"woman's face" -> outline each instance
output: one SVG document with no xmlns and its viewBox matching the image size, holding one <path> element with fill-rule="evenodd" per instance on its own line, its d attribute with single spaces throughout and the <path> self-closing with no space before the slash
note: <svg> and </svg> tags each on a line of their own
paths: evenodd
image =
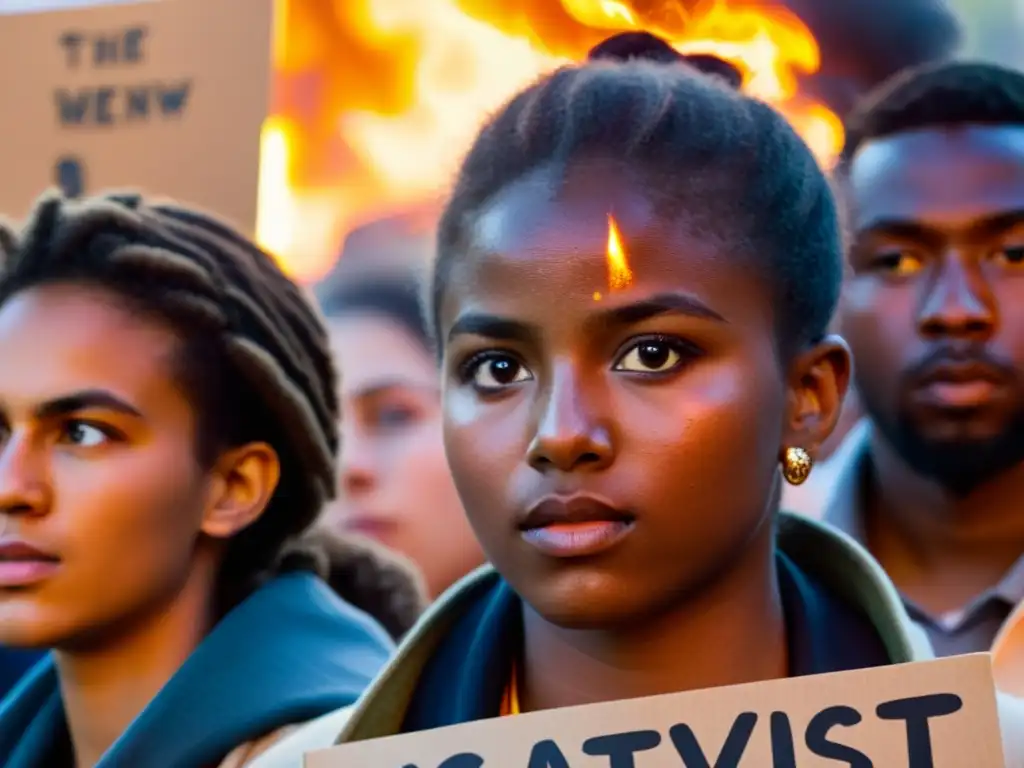
<svg viewBox="0 0 1024 768">
<path fill-rule="evenodd" d="M 444 455 L 437 366 L 428 351 L 400 323 L 378 314 L 354 314 L 329 321 L 331 344 L 341 372 L 342 447 L 339 498 L 329 513 L 344 529 L 368 535 L 411 559 L 422 571 L 432 597 L 483 562 L 483 556 L 464 515 Z"/>
<path fill-rule="evenodd" d="M 742 559 L 752 540 L 765 541 L 780 479 L 779 456 L 787 444 L 813 448 L 809 413 L 829 410 L 829 360 L 844 361 L 843 353 L 805 355 L 783 371 L 776 344 L 771 290 L 733 243 L 688 229 L 685 217 L 666 220 L 656 214 L 642 182 L 615 164 L 576 164 L 562 177 L 544 169 L 502 191 L 475 219 L 467 251 L 453 264 L 441 309 L 444 430 L 449 463 L 467 514 L 490 560 L 534 609 L 557 625 L 606 628 L 665 611 Z M 633 281 L 625 288 L 610 289 L 608 261 L 609 213 L 613 213 L 623 237 Z"/>
<path fill-rule="evenodd" d="M 158 615 L 180 594 L 189 580 L 209 489 L 195 458 L 194 411 L 175 383 L 171 363 L 178 343 L 170 331 L 124 311 L 112 295 L 78 286 L 54 285 L 17 294 L 0 308 L 0 645 L 66 647 L 97 640 L 107 632 L 126 631 L 134 622 Z"/>
</svg>

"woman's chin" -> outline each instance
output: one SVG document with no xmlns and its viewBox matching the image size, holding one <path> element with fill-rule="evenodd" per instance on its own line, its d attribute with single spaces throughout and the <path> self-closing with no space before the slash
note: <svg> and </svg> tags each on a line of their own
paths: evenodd
<svg viewBox="0 0 1024 768">
<path fill-rule="evenodd" d="M 52 622 L 41 618 L 37 619 L 23 618 L 8 618 L 8 613 L 0 609 L 0 648 L 8 648 L 30 650 L 40 650 L 49 649 L 60 646 L 67 635 L 64 631 L 54 626 Z"/>
<path fill-rule="evenodd" d="M 582 630 L 613 630 L 617 627 L 629 628 L 644 613 L 643 602 L 637 599 L 642 596 L 623 588 L 623 581 L 608 574 L 594 573 L 550 575 L 542 582 L 518 592 L 533 611 L 548 623 L 565 629 Z"/>
</svg>

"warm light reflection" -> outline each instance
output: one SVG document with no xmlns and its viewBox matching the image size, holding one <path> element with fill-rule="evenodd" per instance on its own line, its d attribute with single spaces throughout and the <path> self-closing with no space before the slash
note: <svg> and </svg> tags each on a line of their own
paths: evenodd
<svg viewBox="0 0 1024 768">
<path fill-rule="evenodd" d="M 826 165 L 835 156 L 843 140 L 841 123 L 824 105 L 807 99 L 798 92 L 797 76 L 818 70 L 821 59 L 816 41 L 803 23 L 773 0 L 661 0 L 550 0 L 550 4 L 524 0 L 278 0 L 280 27 L 275 35 L 276 82 L 274 115 L 263 135 L 258 233 L 261 242 L 279 256 L 290 273 L 307 280 L 323 274 L 333 261 L 344 233 L 359 225 L 443 193 L 460 158 L 482 121 L 514 91 L 565 62 L 581 59 L 590 47 L 617 30 L 647 29 L 669 40 L 681 51 L 713 53 L 733 62 L 744 74 L 744 89 L 780 108 Z"/>
<path fill-rule="evenodd" d="M 633 278 L 633 274 L 631 270 L 618 226 L 613 216 L 608 215 L 608 236 L 606 253 L 607 259 L 609 289 L 613 291 L 625 289 L 631 285 Z"/>
<path fill-rule="evenodd" d="M 264 123 L 261 141 L 262 145 L 258 182 L 258 198 L 256 240 L 265 248 L 274 254 L 291 254 L 293 242 L 292 233 L 298 222 L 293 208 L 288 173 L 290 154 L 285 120 L 273 116 Z"/>
</svg>

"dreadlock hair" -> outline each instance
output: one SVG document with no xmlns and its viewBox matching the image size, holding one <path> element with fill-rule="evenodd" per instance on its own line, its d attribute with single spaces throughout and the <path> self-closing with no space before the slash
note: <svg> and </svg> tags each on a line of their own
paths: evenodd
<svg viewBox="0 0 1024 768">
<path fill-rule="evenodd" d="M 586 63 L 560 68 L 514 96 L 481 130 L 462 165 L 438 229 L 437 254 L 430 290 L 430 318 L 435 338 L 440 324 L 439 311 L 453 263 L 466 253 L 473 217 L 500 191 L 540 167 L 554 167 L 563 173 L 573 161 L 588 156 L 620 161 L 641 174 L 661 214 L 672 220 L 684 215 L 724 238 L 763 272 L 775 292 L 782 350 L 823 336 L 838 297 L 841 274 L 841 239 L 834 196 L 827 180 L 807 146 L 781 116 L 768 105 L 739 93 L 736 68 L 710 56 L 684 57 L 659 38 L 646 33 L 626 33 L 610 38 L 593 49 Z"/>
<path fill-rule="evenodd" d="M 94 286 L 116 293 L 130 311 L 167 323 L 182 339 L 175 370 L 197 413 L 197 461 L 206 468 L 223 450 L 255 441 L 267 442 L 276 450 L 281 466 L 280 481 L 263 515 L 228 543 L 219 576 L 216 602 L 221 615 L 273 573 L 286 542 L 306 531 L 334 490 L 338 411 L 334 372 L 325 330 L 314 309 L 269 256 L 232 229 L 205 214 L 176 205 L 152 203 L 133 193 L 109 194 L 75 201 L 50 191 L 42 196 L 20 230 L 0 229 L 6 264 L 0 259 L 0 305 L 19 292 L 44 284 L 69 283 Z"/>
<path fill-rule="evenodd" d="M 867 95 L 850 116 L 841 160 L 844 166 L 849 164 L 859 148 L 866 142 L 910 131 L 933 128 L 951 128 L 975 125 L 1024 125 L 1024 73 L 994 64 L 975 62 L 946 62 L 909 69 L 891 78 Z"/>
</svg>

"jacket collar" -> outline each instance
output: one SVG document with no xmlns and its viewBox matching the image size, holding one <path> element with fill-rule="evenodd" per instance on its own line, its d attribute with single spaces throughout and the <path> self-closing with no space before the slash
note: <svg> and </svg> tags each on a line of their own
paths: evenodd
<svg viewBox="0 0 1024 768">
<path fill-rule="evenodd" d="M 489 565 L 467 576 L 434 604 L 408 636 L 391 663 L 361 699 L 336 743 L 368 739 L 494 716 L 522 632 L 518 598 Z M 855 541 L 811 521 L 780 512 L 778 538 L 782 587 L 789 621 L 799 623 L 801 628 L 791 628 L 791 636 L 811 638 L 803 645 L 790 648 L 796 674 L 809 674 L 888 663 L 902 663 L 932 657 L 925 637 L 911 622 L 894 588 L 877 565 Z M 867 659 L 854 655 L 863 643 L 836 625 L 836 608 L 815 598 L 814 591 L 822 591 L 864 617 L 881 649 L 881 659 Z"/>
</svg>

